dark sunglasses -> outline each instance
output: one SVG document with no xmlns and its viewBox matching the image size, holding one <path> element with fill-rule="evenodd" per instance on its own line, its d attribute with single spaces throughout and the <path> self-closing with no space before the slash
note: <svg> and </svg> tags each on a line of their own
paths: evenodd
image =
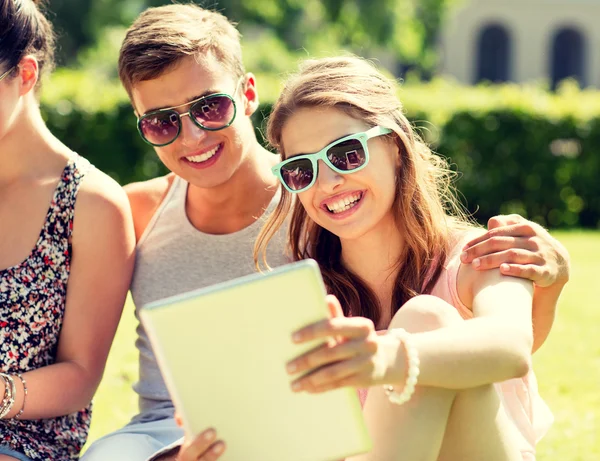
<svg viewBox="0 0 600 461">
<path fill-rule="evenodd" d="M 158 147 L 166 146 L 174 142 L 180 136 L 183 117 L 189 116 L 196 126 L 206 131 L 217 131 L 227 128 L 234 122 L 236 114 L 236 103 L 232 96 L 224 93 L 217 93 L 201 97 L 195 100 L 176 106 L 152 111 L 138 118 L 137 127 L 142 139 L 149 144 Z M 189 111 L 180 114 L 174 109 L 190 105 Z M 239 81 L 234 94 L 236 93 L 242 80 Z"/>
<path fill-rule="evenodd" d="M 289 192 L 296 193 L 303 192 L 315 184 L 318 173 L 318 160 L 321 160 L 333 170 L 341 174 L 347 174 L 356 172 L 362 169 L 369 163 L 369 153 L 367 143 L 369 139 L 391 133 L 391 129 L 375 126 L 367 131 L 350 135 L 333 142 L 317 153 L 298 155 L 290 158 L 276 165 L 272 169 L 273 174 L 277 176 L 282 184 Z"/>
</svg>

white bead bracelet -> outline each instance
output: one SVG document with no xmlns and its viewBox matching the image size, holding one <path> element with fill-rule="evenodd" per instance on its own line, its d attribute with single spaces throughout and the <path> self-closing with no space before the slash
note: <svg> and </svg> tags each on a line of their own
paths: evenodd
<svg viewBox="0 0 600 461">
<path fill-rule="evenodd" d="M 387 332 L 396 336 L 401 342 L 406 352 L 408 369 L 407 378 L 404 387 L 400 393 L 396 392 L 393 386 L 389 385 L 384 385 L 384 390 L 390 401 L 395 404 L 401 405 L 410 400 L 414 392 L 417 381 L 420 371 L 420 363 L 417 349 L 414 347 L 411 336 L 407 331 L 401 328 L 391 329 Z"/>
</svg>

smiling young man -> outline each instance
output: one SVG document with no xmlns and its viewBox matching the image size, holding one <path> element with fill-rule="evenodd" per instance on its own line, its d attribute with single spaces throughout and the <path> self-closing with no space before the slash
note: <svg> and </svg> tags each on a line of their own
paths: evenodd
<svg viewBox="0 0 600 461">
<path fill-rule="evenodd" d="M 250 115 L 258 108 L 258 95 L 255 77 L 245 71 L 242 61 L 239 31 L 222 15 L 190 4 L 174 4 L 144 11 L 130 28 L 122 45 L 119 61 L 119 74 L 138 119 L 138 131 L 171 173 L 165 176 L 126 186 L 134 218 L 137 256 L 131 291 L 137 309 L 154 301 L 248 274 L 254 271 L 253 245 L 266 217 L 278 202 L 278 182 L 271 169 L 280 159 L 263 148 L 256 138 Z M 139 351 L 139 380 L 133 388 L 139 397 L 139 412 L 127 426 L 96 441 L 83 456 L 83 461 L 144 461 L 184 435 L 175 422 L 173 406 L 145 332 L 140 324 L 136 344 Z M 514 262 L 509 271 L 528 270 L 526 278 L 546 276 L 544 284 L 556 287 L 555 292 L 539 296 L 542 314 L 552 313 L 565 277 L 558 277 L 569 262 L 556 263 L 555 256 L 563 251 L 562 246 L 541 229 L 527 230 L 528 222 L 518 224 L 505 220 L 497 222 L 495 231 L 480 239 L 466 251 L 465 264 L 477 257 L 480 269 L 498 267 L 501 263 Z M 207 451 L 205 459 L 215 460 L 222 448 L 212 430 L 212 438 L 192 440 L 180 456 L 180 460 L 197 459 Z M 287 262 L 283 234 L 279 234 L 269 247 L 268 262 L 273 267 Z M 511 261 L 507 251 L 514 248 L 520 251 L 518 261 Z M 190 366 L 201 366 L 201 361 L 192 361 L 199 353 L 189 354 Z"/>
<path fill-rule="evenodd" d="M 277 157 L 263 148 L 257 140 L 251 118 L 259 103 L 254 75 L 245 72 L 242 61 L 239 31 L 222 15 L 196 6 L 180 4 L 148 9 L 131 26 L 122 45 L 119 61 L 120 78 L 130 97 L 138 122 L 138 130 L 171 173 L 165 176 L 126 186 L 133 214 L 137 243 L 137 260 L 131 290 L 137 309 L 156 300 L 245 275 L 254 271 L 253 244 L 267 214 L 277 204 L 277 181 L 270 169 L 278 161 Z M 139 379 L 134 388 L 139 397 L 140 413 L 125 427 L 93 443 L 82 459 L 88 461 L 104 460 L 142 461 L 183 435 L 174 420 L 174 408 L 144 330 L 140 324 L 136 344 L 139 350 Z M 275 266 L 285 263 L 283 238 L 273 247 L 269 263 Z"/>
</svg>

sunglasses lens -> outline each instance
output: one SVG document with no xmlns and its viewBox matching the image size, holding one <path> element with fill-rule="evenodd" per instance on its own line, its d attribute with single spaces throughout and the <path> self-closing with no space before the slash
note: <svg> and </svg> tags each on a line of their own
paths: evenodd
<svg viewBox="0 0 600 461">
<path fill-rule="evenodd" d="M 164 145 L 170 143 L 177 137 L 180 126 L 180 119 L 178 114 L 173 111 L 165 111 L 152 114 L 150 114 L 142 118 L 139 123 L 139 128 L 142 135 L 150 144 L 157 145 Z"/>
<path fill-rule="evenodd" d="M 312 164 L 309 159 L 298 159 L 300 160 L 290 162 L 281 167 L 281 176 L 286 186 L 290 188 L 291 190 L 296 191 L 302 190 L 310 185 L 314 176 L 314 172 Z"/>
<path fill-rule="evenodd" d="M 209 96 L 194 104 L 191 108 L 191 114 L 199 125 L 210 130 L 216 130 L 224 128 L 232 123 L 235 116 L 235 108 L 233 100 L 226 96 Z"/>
<path fill-rule="evenodd" d="M 366 163 L 366 155 L 362 143 L 358 140 L 354 139 L 350 139 L 337 144 L 331 147 L 327 152 L 327 157 L 332 164 L 338 169 L 344 171 L 351 171 L 362 166 Z"/>
</svg>

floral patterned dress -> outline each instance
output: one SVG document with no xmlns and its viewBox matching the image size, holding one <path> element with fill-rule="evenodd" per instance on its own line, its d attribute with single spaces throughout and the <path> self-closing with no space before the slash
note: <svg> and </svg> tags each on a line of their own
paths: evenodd
<svg viewBox="0 0 600 461">
<path fill-rule="evenodd" d="M 73 227 L 74 209 L 78 189 L 84 176 L 91 166 L 84 158 L 78 157 L 69 161 L 56 188 L 44 225 L 34 249 L 22 263 L 7 269 L 0 269 L 0 371 L 11 374 L 29 371 L 55 363 L 58 341 L 64 315 L 71 258 L 71 235 Z M 91 414 L 91 405 L 75 413 L 60 417 L 40 420 L 0 420 L 0 444 L 25 455 L 33 460 L 77 460 L 87 437 Z"/>
</svg>

